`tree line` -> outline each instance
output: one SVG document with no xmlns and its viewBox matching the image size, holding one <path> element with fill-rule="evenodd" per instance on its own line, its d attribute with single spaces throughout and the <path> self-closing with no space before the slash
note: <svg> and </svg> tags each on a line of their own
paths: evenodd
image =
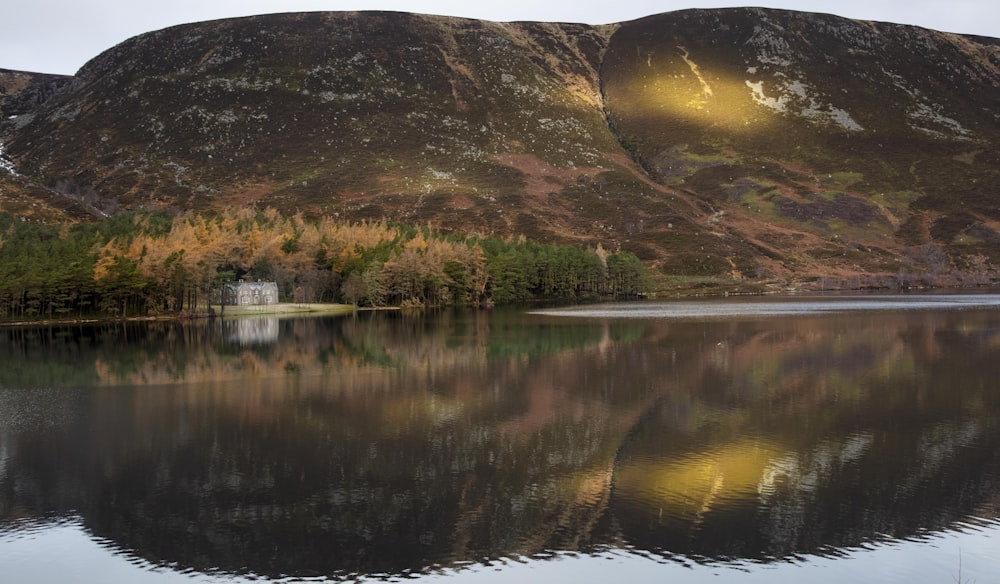
<svg viewBox="0 0 1000 584">
<path fill-rule="evenodd" d="M 276 281 L 283 302 L 341 302 L 363 306 L 435 306 L 520 303 L 538 300 L 577 300 L 603 296 L 634 297 L 648 290 L 648 272 L 633 253 L 535 242 L 521 238 L 501 239 L 443 233 L 431 228 L 380 221 L 347 222 L 328 217 L 306 218 L 300 213 L 288 216 L 273 209 L 241 208 L 213 214 L 185 213 L 172 216 L 157 212 L 122 213 L 95 223 L 37 225 L 0 213 L 0 319 L 67 318 L 91 316 L 137 316 L 199 312 L 219 301 L 218 292 L 224 284 L 244 279 Z"/>
</svg>

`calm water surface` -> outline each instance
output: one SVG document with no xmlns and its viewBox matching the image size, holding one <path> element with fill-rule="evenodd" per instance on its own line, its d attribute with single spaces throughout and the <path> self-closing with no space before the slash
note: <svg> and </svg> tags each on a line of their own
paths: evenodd
<svg viewBox="0 0 1000 584">
<path fill-rule="evenodd" d="M 969 296 L 764 299 L 606 305 L 531 313 L 520 311 L 416 314 L 368 313 L 345 317 L 0 329 L 0 582 L 237 582 L 250 581 L 627 582 L 995 582 L 1000 575 L 1000 296 Z"/>
</svg>

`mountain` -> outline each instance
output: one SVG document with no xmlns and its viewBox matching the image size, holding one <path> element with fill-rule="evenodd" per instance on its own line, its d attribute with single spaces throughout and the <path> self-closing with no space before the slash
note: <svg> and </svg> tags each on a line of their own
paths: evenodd
<svg viewBox="0 0 1000 584">
<path fill-rule="evenodd" d="M 100 215 L 126 209 L 207 209 L 250 204 L 356 220 L 385 217 L 457 231 L 594 245 L 632 251 L 666 277 L 744 282 L 753 280 L 872 283 L 903 271 L 991 273 L 1000 258 L 1000 40 L 808 13 L 749 8 L 673 12 L 613 25 L 491 22 L 387 12 L 282 14 L 174 26 L 133 38 L 92 59 L 71 79 L 0 71 L 1 209 L 41 220 Z"/>
</svg>

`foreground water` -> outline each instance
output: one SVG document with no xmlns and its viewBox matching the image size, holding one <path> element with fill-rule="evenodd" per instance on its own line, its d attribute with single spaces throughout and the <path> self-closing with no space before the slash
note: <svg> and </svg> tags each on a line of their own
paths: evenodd
<svg viewBox="0 0 1000 584">
<path fill-rule="evenodd" d="M 424 314 L 384 313 L 332 318 L 0 329 L 0 580 L 16 582 L 197 582 L 415 580 L 430 582 L 609 581 L 843 582 L 990 582 L 1000 578 L 1000 303 L 1000 296 L 819 298 L 607 305 L 531 313 L 512 311 Z"/>
</svg>

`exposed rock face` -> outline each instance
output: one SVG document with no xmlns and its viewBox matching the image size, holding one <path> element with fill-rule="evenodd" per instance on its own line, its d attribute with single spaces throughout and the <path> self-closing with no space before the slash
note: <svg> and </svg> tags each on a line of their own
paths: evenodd
<svg viewBox="0 0 1000 584">
<path fill-rule="evenodd" d="M 72 84 L 74 78 L 67 76 L 32 73 L 28 72 L 0 69 L 0 119 L 14 119 L 25 114 L 29 115 L 51 97 Z"/>
<path fill-rule="evenodd" d="M 45 222 L 65 221 L 100 214 L 81 201 L 69 198 L 46 187 L 35 178 L 22 175 L 7 151 L 5 144 L 5 132 L 12 135 L 35 119 L 35 111 L 40 109 L 47 100 L 65 90 L 73 83 L 73 77 L 0 69 L 0 127 L 5 131 L 0 131 L 0 211 L 11 213 L 24 219 Z"/>
<path fill-rule="evenodd" d="M 1000 213 L 995 186 L 1000 178 L 1000 41 L 776 9 L 683 10 L 610 26 L 488 22 L 395 13 L 319 13 L 272 15 L 179 26 L 135 37 L 91 60 L 73 79 L 32 79 L 0 71 L 0 142 L 17 174 L 104 212 L 120 208 L 205 208 L 252 203 L 358 219 L 382 216 L 461 230 L 625 247 L 669 273 L 747 278 L 896 272 L 902 247 L 934 241 L 949 248 L 955 258 L 982 256 L 994 261 Z"/>
</svg>

